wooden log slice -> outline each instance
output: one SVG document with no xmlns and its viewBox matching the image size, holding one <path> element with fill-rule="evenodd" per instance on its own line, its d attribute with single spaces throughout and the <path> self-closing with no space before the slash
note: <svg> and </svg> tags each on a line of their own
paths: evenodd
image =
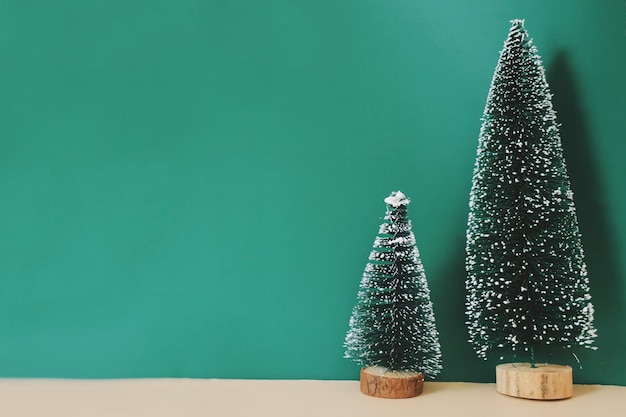
<svg viewBox="0 0 626 417">
<path fill-rule="evenodd" d="M 360 376 L 360 386 L 361 392 L 367 395 L 383 398 L 408 398 L 415 397 L 421 394 L 423 387 L 424 377 L 423 373 L 417 372 L 391 371 L 386 368 L 377 366 L 372 366 L 361 369 Z"/>
<path fill-rule="evenodd" d="M 551 364 L 540 364 L 533 368 L 531 368 L 529 363 L 509 363 L 496 366 L 496 388 L 498 392 L 510 396 L 530 399 L 547 400 L 553 400 L 569 398 L 573 396 L 573 380 L 571 367 Z"/>
</svg>

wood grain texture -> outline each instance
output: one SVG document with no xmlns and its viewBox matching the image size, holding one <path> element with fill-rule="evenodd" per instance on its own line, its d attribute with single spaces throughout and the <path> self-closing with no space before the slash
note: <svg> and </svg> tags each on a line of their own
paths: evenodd
<svg viewBox="0 0 626 417">
<path fill-rule="evenodd" d="M 503 394 L 515 397 L 542 400 L 553 400 L 570 398 L 573 394 L 573 380 L 571 367 L 551 364 L 541 364 L 531 368 L 529 363 L 509 363 L 496 366 L 496 387 L 497 391 Z"/>
<path fill-rule="evenodd" d="M 360 386 L 361 392 L 367 395 L 383 398 L 408 398 L 415 397 L 421 394 L 423 387 L 424 377 L 423 373 L 415 372 L 390 371 L 385 368 L 374 366 L 361 369 L 360 376 Z"/>
</svg>

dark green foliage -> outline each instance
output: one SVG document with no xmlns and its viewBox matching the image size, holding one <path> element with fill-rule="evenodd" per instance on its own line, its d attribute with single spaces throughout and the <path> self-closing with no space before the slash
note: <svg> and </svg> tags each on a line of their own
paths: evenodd
<svg viewBox="0 0 626 417">
<path fill-rule="evenodd" d="M 541 61 L 523 25 L 523 20 L 514 20 L 493 77 L 483 118 L 471 191 L 467 238 L 467 310 L 470 341 L 479 356 L 485 358 L 490 351 L 499 350 L 501 355 L 529 352 L 531 359 L 535 347 L 550 345 L 570 348 L 575 345 L 591 347 L 595 333 L 593 325 L 593 308 L 590 299 L 587 273 L 572 193 L 563 155 L 556 117 Z"/>
<path fill-rule="evenodd" d="M 412 371 L 421 372 L 432 378 L 441 371 L 441 354 L 430 295 L 424 271 L 415 242 L 411 224 L 407 216 L 408 199 L 399 191 L 393 193 L 385 200 L 387 207 L 385 222 L 381 225 L 362 278 L 358 295 L 358 302 L 354 308 L 350 321 L 350 328 L 346 336 L 346 357 L 354 359 L 363 366 L 381 366 L 393 371 Z"/>
</svg>

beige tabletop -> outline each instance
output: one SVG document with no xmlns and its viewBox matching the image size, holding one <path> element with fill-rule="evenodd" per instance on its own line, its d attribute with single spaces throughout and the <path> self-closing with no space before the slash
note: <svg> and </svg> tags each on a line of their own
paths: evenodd
<svg viewBox="0 0 626 417">
<path fill-rule="evenodd" d="M 556 401 L 537 401 L 507 397 L 496 392 L 494 384 L 426 382 L 421 396 L 409 399 L 380 399 L 360 394 L 358 382 L 352 381 L 277 380 L 162 379 L 90 380 L 23 379 L 0 379 L 0 417 L 69 417 L 130 416 L 134 417 L 189 416 L 245 416 L 300 417 L 312 416 L 347 417 L 453 416 L 464 417 L 478 416 L 527 417 L 595 417 L 626 416 L 626 387 L 590 385 L 575 385 L 573 398 Z"/>
</svg>

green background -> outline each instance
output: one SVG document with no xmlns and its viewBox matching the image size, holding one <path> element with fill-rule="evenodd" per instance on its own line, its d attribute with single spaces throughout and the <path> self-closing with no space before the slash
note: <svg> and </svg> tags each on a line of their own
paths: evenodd
<svg viewBox="0 0 626 417">
<path fill-rule="evenodd" d="M 574 364 L 576 382 L 626 385 L 626 222 L 625 218 L 626 18 L 623 0 L 502 1 L 286 0 L 248 1 L 2 0 L 0 8 L 0 377 L 188 377 L 358 379 L 358 365 L 342 358 L 344 337 L 364 265 L 385 209 L 383 199 L 398 188 L 413 199 L 409 211 L 431 290 L 445 361 L 441 381 L 494 381 L 493 364 L 476 359 L 468 343 L 464 321 L 464 244 L 469 191 L 481 116 L 493 72 L 512 18 L 523 18 L 544 60 L 559 119 L 587 257 L 598 332 L 597 351 L 577 352 L 582 370 L 569 353 L 550 361 Z"/>
</svg>

